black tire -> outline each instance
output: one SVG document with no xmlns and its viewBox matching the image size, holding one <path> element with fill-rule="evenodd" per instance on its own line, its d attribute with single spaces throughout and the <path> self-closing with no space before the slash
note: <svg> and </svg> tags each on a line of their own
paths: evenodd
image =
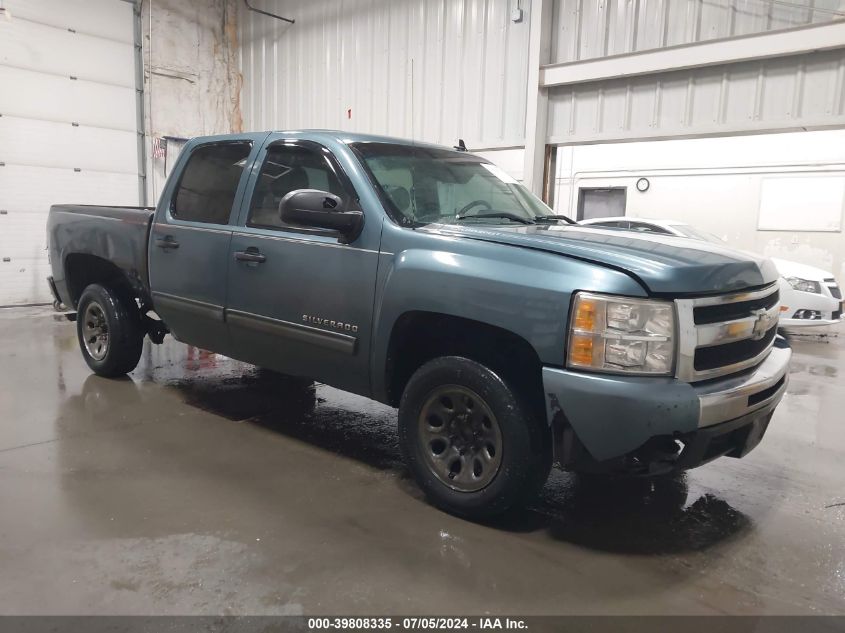
<svg viewBox="0 0 845 633">
<path fill-rule="evenodd" d="M 141 356 L 144 336 L 140 312 L 132 299 L 113 289 L 97 284 L 93 284 L 86 287 L 79 300 L 77 307 L 77 333 L 81 351 L 86 362 L 95 374 L 105 377 L 113 377 L 122 376 L 136 368 Z M 101 347 L 94 347 L 92 330 L 100 330 L 100 336 L 105 335 L 105 345 Z M 96 319 L 87 317 L 97 315 Z"/>
<path fill-rule="evenodd" d="M 481 364 L 463 357 L 449 356 L 430 360 L 414 373 L 404 390 L 399 407 L 399 443 L 406 463 L 417 483 L 433 504 L 450 513 L 467 518 L 481 518 L 496 515 L 531 501 L 543 486 L 551 468 L 551 433 L 548 427 L 532 413 L 534 409 L 524 404 L 519 395 L 497 374 Z M 442 463 L 438 466 L 438 451 L 456 464 L 463 459 L 466 450 L 470 460 L 474 459 L 476 447 L 457 449 L 449 439 L 445 448 L 435 447 L 435 443 L 443 443 L 443 438 L 426 435 L 432 428 L 431 403 L 442 393 L 468 394 L 469 401 L 477 399 L 464 415 L 473 418 L 491 413 L 499 431 L 495 439 L 500 441 L 499 462 L 495 469 L 469 473 L 470 480 L 478 473 L 483 487 L 474 490 L 470 481 L 464 490 L 457 489 L 445 478 L 457 476 L 452 468 L 444 478 Z M 455 428 L 455 415 L 452 414 L 450 430 Z M 464 466 L 458 464 L 457 478 Z M 448 407 L 440 410 L 450 416 Z M 489 477 L 493 478 L 484 483 L 483 478 Z M 437 430 L 442 427 L 435 422 Z M 451 411 L 457 410 L 453 404 Z"/>
</svg>

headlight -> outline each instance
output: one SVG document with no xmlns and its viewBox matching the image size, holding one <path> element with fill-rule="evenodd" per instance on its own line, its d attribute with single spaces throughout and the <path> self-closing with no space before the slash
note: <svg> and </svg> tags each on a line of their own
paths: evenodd
<svg viewBox="0 0 845 633">
<path fill-rule="evenodd" d="M 787 277 L 786 280 L 794 290 L 817 294 L 821 294 L 821 286 L 819 282 L 811 280 L 808 280 L 796 277 Z"/>
<path fill-rule="evenodd" d="M 669 302 L 618 297 L 578 292 L 574 302 L 569 334 L 567 361 L 567 367 L 601 371 L 667 375 L 672 373 L 674 358 L 675 316 L 673 303 Z"/>
</svg>

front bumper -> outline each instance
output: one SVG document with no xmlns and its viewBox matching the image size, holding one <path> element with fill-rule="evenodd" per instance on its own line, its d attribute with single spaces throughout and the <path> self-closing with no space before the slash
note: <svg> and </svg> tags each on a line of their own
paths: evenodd
<svg viewBox="0 0 845 633">
<path fill-rule="evenodd" d="M 845 322 L 845 316 L 833 319 L 794 319 L 780 318 L 779 322 L 779 326 L 789 332 L 813 334 L 831 334 L 840 333 L 843 329 Z"/>
<path fill-rule="evenodd" d="M 781 303 L 782 312 L 779 321 L 779 326 L 791 331 L 810 330 L 817 332 L 835 330 L 841 325 L 845 302 L 829 294 L 829 289 L 824 287 L 824 292 L 820 294 L 795 291 L 790 289 L 782 290 Z M 797 315 L 811 311 L 817 313 L 820 318 L 796 318 Z"/>
<path fill-rule="evenodd" d="M 542 369 L 549 423 L 556 427 L 570 428 L 594 463 L 607 462 L 632 454 L 658 439 L 683 442 L 684 448 L 677 457 L 678 467 L 690 468 L 723 454 L 741 456 L 760 441 L 773 411 L 786 391 L 791 351 L 783 339 L 778 339 L 769 356 L 753 370 L 721 379 L 691 384 L 673 378 L 635 377 L 592 374 L 548 367 Z M 711 445 L 717 439 L 724 445 L 715 451 Z"/>
</svg>

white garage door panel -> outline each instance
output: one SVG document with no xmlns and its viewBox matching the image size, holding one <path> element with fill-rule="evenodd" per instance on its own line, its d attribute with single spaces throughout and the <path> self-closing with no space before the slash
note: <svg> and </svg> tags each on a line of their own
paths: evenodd
<svg viewBox="0 0 845 633">
<path fill-rule="evenodd" d="M 52 301 L 46 278 L 52 274 L 46 258 L 38 259 L 23 259 L 4 262 L 0 259 L 0 304 L 5 306 L 32 303 L 44 303 Z"/>
<path fill-rule="evenodd" d="M 0 305 L 47 302 L 51 299 L 45 279 L 50 273 L 46 248 L 46 224 L 50 205 L 62 203 L 113 205 L 136 205 L 138 201 L 138 147 L 135 81 L 134 15 L 132 3 L 115 0 L 0 0 L 7 14 L 0 21 L 0 166 Z"/>
<path fill-rule="evenodd" d="M 81 78 L 134 88 L 134 51 L 133 45 L 51 27 L 14 18 L 10 21 L 0 19 L 0 64 L 36 71 Z M 16 89 L 13 85 L 3 89 Z M 128 68 L 133 72 L 127 73 Z"/>
<path fill-rule="evenodd" d="M 45 167 L 79 168 L 86 170 L 121 172 L 137 175 L 137 133 L 82 126 L 75 127 L 69 124 L 4 116 L 0 118 L 0 160 L 7 164 L 34 165 Z"/>
<path fill-rule="evenodd" d="M 133 9 L 129 3 L 112 0 L 5 0 L 4 5 L 11 14 L 13 19 L 25 19 L 65 29 L 70 28 L 80 32 L 132 43 L 132 30 L 126 28 L 126 24 L 131 23 Z"/>
<path fill-rule="evenodd" d="M 26 258 L 37 259 L 46 257 L 47 248 L 46 227 L 48 212 L 10 212 L 0 216 L 0 259 L 10 257 L 13 261 Z"/>
<path fill-rule="evenodd" d="M 52 204 L 69 203 L 111 205 L 138 205 L 138 175 L 90 171 L 74 172 L 72 170 L 12 165 L 0 167 L 0 208 L 10 212 L 46 212 Z"/>
<path fill-rule="evenodd" d="M 0 114 L 64 122 L 77 122 L 83 125 L 91 125 L 135 132 L 137 125 L 135 94 L 134 88 L 99 83 L 82 80 L 72 81 L 68 77 L 41 73 L 4 66 L 0 66 L 0 87 L 14 87 L 14 89 L 0 89 Z"/>
</svg>

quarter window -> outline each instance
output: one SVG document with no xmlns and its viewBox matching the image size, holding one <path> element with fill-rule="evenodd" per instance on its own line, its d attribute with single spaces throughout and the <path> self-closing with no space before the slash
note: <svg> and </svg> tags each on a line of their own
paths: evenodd
<svg viewBox="0 0 845 633">
<path fill-rule="evenodd" d="M 284 196 L 292 191 L 303 189 L 313 189 L 328 192 L 343 198 L 349 197 L 327 157 L 309 148 L 292 145 L 278 145 L 270 148 L 261 170 L 250 207 L 247 225 L 252 227 L 275 228 L 285 228 L 289 226 L 281 220 L 279 213 L 279 204 Z"/>
<path fill-rule="evenodd" d="M 171 212 L 172 216 L 180 220 L 219 224 L 228 224 L 241 176 L 251 149 L 251 142 L 236 142 L 201 146 L 192 152 L 179 183 Z"/>
</svg>

